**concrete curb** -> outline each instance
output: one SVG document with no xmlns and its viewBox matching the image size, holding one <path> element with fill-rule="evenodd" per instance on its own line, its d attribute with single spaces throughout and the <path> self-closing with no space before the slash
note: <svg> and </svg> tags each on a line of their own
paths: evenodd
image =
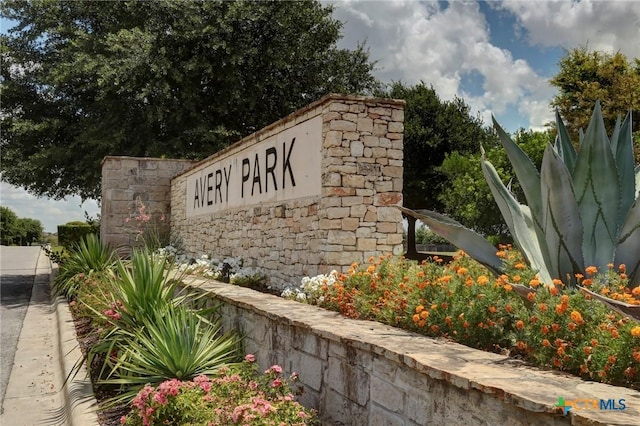
<svg viewBox="0 0 640 426">
<path fill-rule="evenodd" d="M 73 376 L 75 364 L 82 358 L 82 353 L 78 344 L 75 328 L 68 304 L 65 298 L 57 297 L 54 303 L 57 317 L 60 367 L 63 375 L 63 388 L 66 414 L 71 426 L 90 426 L 99 425 L 96 412 L 97 402 L 93 393 L 93 388 L 84 362 Z M 57 273 L 57 265 L 52 269 L 51 278 L 51 285 Z"/>
</svg>

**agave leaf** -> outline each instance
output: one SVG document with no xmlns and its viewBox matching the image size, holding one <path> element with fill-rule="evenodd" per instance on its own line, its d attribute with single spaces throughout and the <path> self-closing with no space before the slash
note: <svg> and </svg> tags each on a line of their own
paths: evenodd
<svg viewBox="0 0 640 426">
<path fill-rule="evenodd" d="M 509 190 L 505 187 L 495 169 L 491 163 L 483 159 L 481 164 L 485 179 L 489 185 L 494 198 L 502 214 L 517 245 L 521 250 L 533 269 L 537 271 L 541 281 L 551 286 L 552 280 L 544 254 L 545 246 L 540 244 L 529 208 L 518 203 Z"/>
<path fill-rule="evenodd" d="M 570 173 L 565 165 L 549 143 L 542 159 L 541 174 L 542 202 L 545 207 L 543 215 L 543 224 L 547 246 L 550 253 L 550 268 L 552 276 L 563 280 L 573 278 L 575 272 L 584 271 L 584 263 L 582 255 L 582 234 L 583 230 L 578 208 L 575 197 Z"/>
<path fill-rule="evenodd" d="M 484 265 L 497 275 L 502 274 L 502 261 L 496 254 L 496 248 L 483 237 L 474 231 L 467 228 L 453 219 L 438 213 L 427 210 L 414 211 L 403 207 L 397 206 L 404 213 L 422 221 L 434 232 L 439 235 L 448 240 L 454 245 L 465 251 L 468 255 Z"/>
<path fill-rule="evenodd" d="M 529 206 L 531 210 L 534 221 L 539 223 L 541 220 L 542 208 L 540 190 L 540 178 L 539 173 L 535 166 L 524 152 L 509 136 L 500 126 L 497 122 L 494 117 L 492 117 L 494 125 L 503 146 L 507 154 L 522 188 Z"/>
<path fill-rule="evenodd" d="M 637 165 L 635 169 L 635 185 L 636 191 L 635 198 L 637 199 L 640 194 L 640 165 Z"/>
<path fill-rule="evenodd" d="M 555 111 L 558 134 L 556 138 L 556 149 L 571 174 L 573 173 L 577 156 L 575 149 L 571 141 L 567 130 L 561 118 L 557 109 Z"/>
<path fill-rule="evenodd" d="M 583 287 L 579 287 L 580 290 L 585 293 L 590 295 L 593 298 L 599 301 L 611 309 L 618 312 L 624 316 L 627 316 L 640 323 L 640 306 L 630 304 L 606 297 L 598 293 L 589 290 Z"/>
<path fill-rule="evenodd" d="M 619 117 L 612 138 L 612 147 L 619 176 L 620 184 L 621 205 L 618 220 L 618 231 L 622 226 L 628 211 L 631 207 L 636 197 L 636 184 L 634 174 L 634 160 L 631 117 L 631 113 L 628 113 L 621 126 L 619 123 Z"/>
<path fill-rule="evenodd" d="M 627 269 L 627 274 L 629 278 L 629 287 L 635 287 L 640 285 L 640 199 L 637 199 L 629 211 L 620 232 L 620 237 L 615 255 L 615 265 L 625 264 Z"/>
<path fill-rule="evenodd" d="M 584 226 L 583 249 L 585 263 L 602 269 L 614 259 L 615 246 L 617 241 L 618 219 L 620 208 L 620 184 L 613 155 L 606 132 L 599 102 L 596 102 L 592 117 L 583 140 L 577 159 L 573 175 L 573 182 L 581 218 Z"/>
</svg>

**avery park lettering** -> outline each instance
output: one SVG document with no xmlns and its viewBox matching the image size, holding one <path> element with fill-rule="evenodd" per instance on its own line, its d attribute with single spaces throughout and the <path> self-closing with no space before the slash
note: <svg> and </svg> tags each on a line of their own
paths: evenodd
<svg viewBox="0 0 640 426">
<path fill-rule="evenodd" d="M 322 122 L 319 116 L 284 131 L 248 148 L 230 151 L 226 157 L 214 159 L 187 178 L 187 217 L 229 209 L 275 201 L 281 201 L 316 195 L 320 195 L 321 128 Z"/>
</svg>

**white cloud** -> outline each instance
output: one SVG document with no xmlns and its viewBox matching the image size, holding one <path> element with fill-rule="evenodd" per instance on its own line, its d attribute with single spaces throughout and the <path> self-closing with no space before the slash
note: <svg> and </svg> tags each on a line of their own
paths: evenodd
<svg viewBox="0 0 640 426">
<path fill-rule="evenodd" d="M 394 1 L 369 2 L 365 1 L 335 2 L 334 16 L 345 23 L 343 46 L 354 47 L 358 41 L 367 40 L 372 60 L 379 60 L 378 76 L 383 82 L 400 81 L 409 84 L 415 84 L 421 81 L 433 86 L 441 98 L 450 100 L 456 95 L 461 97 L 488 122 L 492 113 L 498 116 L 514 111 L 520 114 L 525 122 L 521 121 L 517 127 L 540 127 L 552 118 L 551 109 L 542 107 L 549 102 L 553 92 L 545 77 L 538 75 L 527 62 L 521 59 L 514 59 L 510 52 L 491 44 L 488 25 L 477 2 L 452 2 L 445 8 L 434 2 Z M 478 73 L 483 79 L 483 94 L 474 96 L 461 90 L 462 77 L 473 72 Z"/>
<path fill-rule="evenodd" d="M 97 204 L 95 200 L 88 200 L 83 203 L 80 198 L 76 196 L 70 197 L 64 200 L 54 200 L 47 198 L 38 198 L 28 193 L 22 188 L 17 187 L 4 182 L 0 182 L 0 205 L 7 207 L 13 211 L 19 218 L 30 218 L 39 220 L 42 224 L 45 231 L 54 233 L 57 232 L 57 226 L 75 220 L 85 220 L 85 211 L 92 217 L 97 217 L 100 212 L 100 208 Z"/>
<path fill-rule="evenodd" d="M 640 3 L 633 1 L 601 1 L 584 0 L 579 1 L 518 1 L 502 2 L 494 6 L 511 11 L 517 18 L 520 24 L 528 32 L 528 40 L 532 45 L 551 46 L 561 46 L 568 49 L 587 44 L 590 49 L 612 52 L 619 51 L 629 57 L 640 57 Z"/>
</svg>

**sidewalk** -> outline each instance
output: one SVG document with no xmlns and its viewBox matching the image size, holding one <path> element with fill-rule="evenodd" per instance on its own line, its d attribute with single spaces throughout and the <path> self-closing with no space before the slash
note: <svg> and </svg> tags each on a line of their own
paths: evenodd
<svg viewBox="0 0 640 426">
<path fill-rule="evenodd" d="M 4 411 L 0 418 L 0 426 L 64 425 L 83 426 L 94 426 L 98 424 L 91 384 L 83 367 L 74 379 L 62 386 L 69 372 L 81 355 L 76 339 L 75 331 L 67 303 L 62 297 L 52 301 L 49 289 L 55 271 L 46 255 L 42 251 L 38 258 L 36 272 L 32 294 L 20 334 L 4 403 Z"/>
</svg>

